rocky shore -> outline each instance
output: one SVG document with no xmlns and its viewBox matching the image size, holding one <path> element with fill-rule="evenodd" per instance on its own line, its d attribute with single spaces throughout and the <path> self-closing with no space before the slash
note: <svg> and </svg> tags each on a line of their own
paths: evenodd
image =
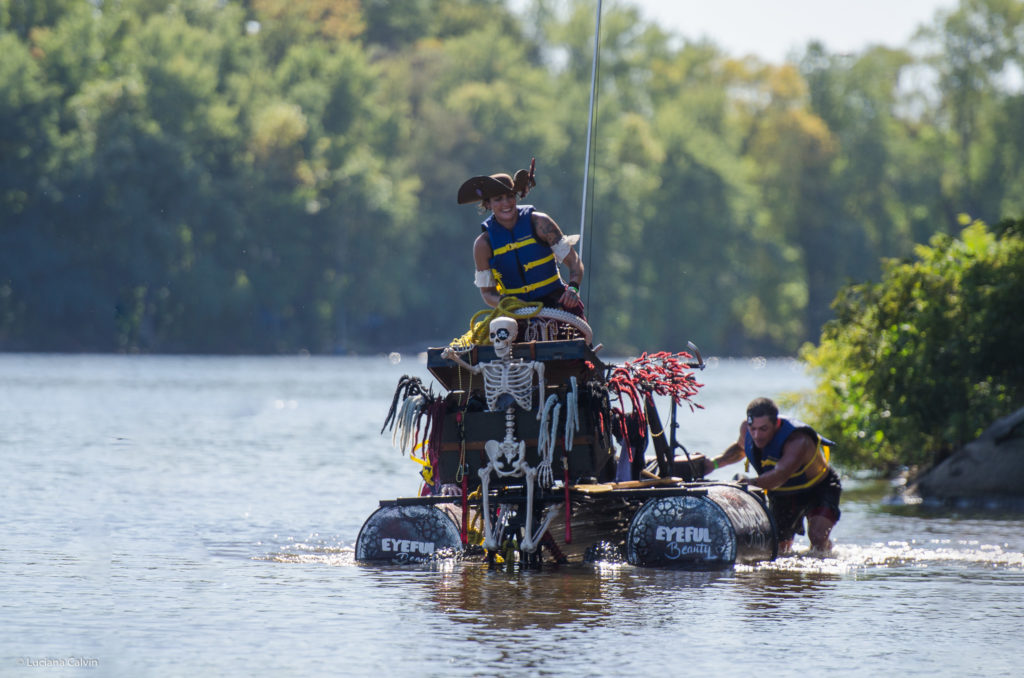
<svg viewBox="0 0 1024 678">
<path fill-rule="evenodd" d="M 941 463 L 927 470 L 908 484 L 904 498 L 919 498 L 922 503 L 970 508 L 1024 510 L 1024 407 L 996 421 L 975 440 L 967 444 Z"/>
</svg>

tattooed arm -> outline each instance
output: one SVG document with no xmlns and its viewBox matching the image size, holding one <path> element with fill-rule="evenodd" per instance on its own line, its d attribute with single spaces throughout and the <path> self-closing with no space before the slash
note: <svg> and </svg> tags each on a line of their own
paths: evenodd
<svg viewBox="0 0 1024 678">
<path fill-rule="evenodd" d="M 534 212 L 532 216 L 532 223 L 536 237 L 551 248 L 562 240 L 564 235 L 554 220 L 545 213 Z M 570 247 L 569 251 L 562 262 L 569 270 L 569 282 L 577 285 L 581 284 L 584 272 L 584 267 L 582 261 L 574 248 Z M 574 308 L 582 303 L 577 292 L 570 287 L 566 289 L 559 301 L 564 308 Z"/>
</svg>

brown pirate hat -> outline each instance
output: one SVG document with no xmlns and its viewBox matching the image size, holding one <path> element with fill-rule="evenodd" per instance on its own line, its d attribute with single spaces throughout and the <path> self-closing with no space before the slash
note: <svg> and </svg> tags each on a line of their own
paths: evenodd
<svg viewBox="0 0 1024 678">
<path fill-rule="evenodd" d="M 521 169 L 516 172 L 514 178 L 504 173 L 471 177 L 460 186 L 457 198 L 458 204 L 467 204 L 487 200 L 511 192 L 522 198 L 536 185 L 534 177 L 535 159 L 531 159 L 530 170 Z"/>
</svg>

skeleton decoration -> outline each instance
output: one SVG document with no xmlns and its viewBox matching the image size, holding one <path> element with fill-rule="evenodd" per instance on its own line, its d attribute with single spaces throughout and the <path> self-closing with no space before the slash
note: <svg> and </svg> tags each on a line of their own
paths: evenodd
<svg viewBox="0 0 1024 678">
<path fill-rule="evenodd" d="M 499 477 L 526 477 L 527 503 L 524 539 L 520 547 L 529 553 L 535 550 L 552 517 L 552 511 L 548 511 L 541 526 L 535 533 L 533 527 L 533 498 L 538 470 L 527 465 L 525 454 L 525 442 L 515 439 L 515 411 L 517 405 L 528 412 L 532 407 L 533 374 L 537 375 L 539 402 L 544 403 L 545 388 L 543 363 L 512 359 L 512 345 L 518 333 L 516 320 L 506 317 L 499 317 L 491 321 L 488 332 L 498 358 L 488 363 L 470 365 L 450 348 L 442 352 L 442 356 L 477 374 L 483 374 L 485 395 L 488 409 L 492 411 L 505 410 L 506 428 L 504 441 L 489 440 L 484 444 L 489 463 L 479 470 L 482 487 L 484 535 L 484 545 L 494 551 L 499 547 L 490 519 L 489 504 L 489 485 L 492 472 Z"/>
<path fill-rule="evenodd" d="M 557 439 L 557 426 L 561 407 L 557 394 L 552 394 L 547 400 L 543 408 L 537 446 L 539 456 L 541 460 L 537 467 L 538 473 L 538 481 L 542 488 L 549 489 L 553 484 L 552 462 Z"/>
</svg>

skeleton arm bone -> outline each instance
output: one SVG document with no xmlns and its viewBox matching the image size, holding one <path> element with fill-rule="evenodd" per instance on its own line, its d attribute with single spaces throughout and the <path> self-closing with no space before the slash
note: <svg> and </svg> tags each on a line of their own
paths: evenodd
<svg viewBox="0 0 1024 678">
<path fill-rule="evenodd" d="M 539 394 L 537 418 L 539 421 L 542 417 L 543 406 L 545 403 L 545 391 L 544 368 L 544 363 L 539 361 L 533 363 L 534 368 L 538 376 L 538 384 Z"/>
<path fill-rule="evenodd" d="M 441 357 L 450 360 L 470 371 L 477 374 L 481 373 L 482 369 L 479 365 L 475 366 L 468 363 L 461 358 L 454 350 L 447 346 L 442 352 Z"/>
</svg>

